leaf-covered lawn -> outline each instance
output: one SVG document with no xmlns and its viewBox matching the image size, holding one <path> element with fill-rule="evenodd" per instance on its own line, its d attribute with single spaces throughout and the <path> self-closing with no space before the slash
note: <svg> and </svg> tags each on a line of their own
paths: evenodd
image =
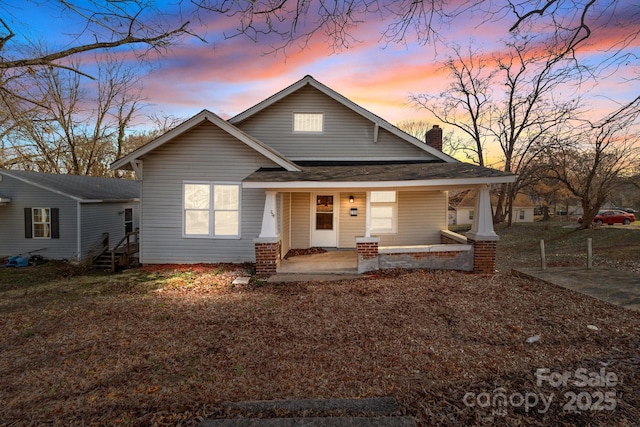
<svg viewBox="0 0 640 427">
<path fill-rule="evenodd" d="M 230 285 L 235 276 L 245 275 L 250 266 L 211 265 L 143 268 L 114 275 L 97 274 L 69 276 L 47 265 L 20 270 L 0 270 L 0 425 L 50 424 L 61 425 L 193 425 L 202 417 L 222 417 L 221 402 L 262 399 L 395 396 L 404 411 L 425 425 L 508 425 L 635 425 L 640 419 L 640 313 L 627 311 L 563 289 L 502 275 L 489 278 L 459 273 L 393 272 L 350 281 L 315 283 Z M 467 406 L 464 398 L 501 388 L 508 394 L 533 392 L 556 395 L 547 412 L 540 414 L 541 404 L 525 413 L 524 406 L 509 405 L 504 412 L 491 414 L 495 407 Z M 536 368 L 549 368 L 551 372 L 606 369 L 621 379 L 616 387 L 536 386 Z M 593 392 L 615 391 L 616 408 L 612 410 L 564 412 L 565 392 Z M 35 279 L 18 287 L 12 279 L 28 273 Z M 539 334 L 540 341 L 529 344 L 526 339 Z"/>
</svg>

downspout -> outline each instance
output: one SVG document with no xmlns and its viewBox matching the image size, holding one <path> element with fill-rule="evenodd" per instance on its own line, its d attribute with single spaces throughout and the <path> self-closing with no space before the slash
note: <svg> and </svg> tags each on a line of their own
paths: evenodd
<svg viewBox="0 0 640 427">
<path fill-rule="evenodd" d="M 138 219 L 138 261 L 139 265 L 144 265 L 143 256 L 143 239 L 144 241 L 143 232 L 143 188 L 143 184 L 142 179 L 138 179 L 141 181 L 140 184 L 139 208 Z M 134 211 L 134 219 L 135 217 L 135 209 Z"/>
<path fill-rule="evenodd" d="M 77 207 L 76 211 L 77 219 L 77 232 L 76 230 L 77 236 L 77 260 L 78 262 L 82 261 L 82 244 L 81 233 L 82 227 L 81 222 L 81 205 L 80 201 L 77 201 Z"/>
<path fill-rule="evenodd" d="M 288 246 L 290 250 L 291 248 L 291 234 L 292 214 L 292 193 L 290 192 L 288 193 L 289 199 L 289 210 L 288 237 Z"/>
</svg>

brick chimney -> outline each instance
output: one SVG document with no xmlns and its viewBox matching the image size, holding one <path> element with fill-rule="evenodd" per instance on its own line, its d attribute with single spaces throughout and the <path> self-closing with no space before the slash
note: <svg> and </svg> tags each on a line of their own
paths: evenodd
<svg viewBox="0 0 640 427">
<path fill-rule="evenodd" d="M 442 129 L 438 125 L 434 125 L 433 128 L 427 131 L 425 137 L 426 144 L 442 152 Z"/>
</svg>

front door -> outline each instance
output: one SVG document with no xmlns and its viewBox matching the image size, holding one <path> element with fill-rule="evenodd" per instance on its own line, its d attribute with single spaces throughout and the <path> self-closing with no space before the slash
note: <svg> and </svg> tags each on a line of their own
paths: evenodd
<svg viewBox="0 0 640 427">
<path fill-rule="evenodd" d="M 313 196 L 311 243 L 313 247 L 337 247 L 337 227 L 338 205 L 339 197 L 335 194 L 322 194 L 318 193 Z"/>
</svg>

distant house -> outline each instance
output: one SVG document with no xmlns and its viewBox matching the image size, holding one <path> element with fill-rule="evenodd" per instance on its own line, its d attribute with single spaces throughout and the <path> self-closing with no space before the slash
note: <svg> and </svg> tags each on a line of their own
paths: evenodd
<svg viewBox="0 0 640 427">
<path fill-rule="evenodd" d="M 396 265 L 391 260 L 414 260 L 430 267 L 493 272 L 497 236 L 493 230 L 489 200 L 489 185 L 515 181 L 512 174 L 460 162 L 442 152 L 442 130 L 437 125 L 427 133 L 425 142 L 409 135 L 309 76 L 307 76 L 227 121 L 206 109 L 175 128 L 112 164 L 112 169 L 133 170 L 142 183 L 141 262 L 145 264 L 164 263 L 237 262 L 255 261 L 258 274 L 276 273 L 281 258 L 291 249 L 318 247 L 357 250 L 358 271 L 366 271 Z M 447 231 L 448 190 L 473 188 L 479 191 L 478 209 L 472 229 L 465 237 Z"/>
<path fill-rule="evenodd" d="M 450 220 L 449 225 L 459 225 L 472 224 L 476 213 L 476 197 L 477 193 L 474 191 L 465 191 L 460 193 L 458 203 L 450 208 L 449 215 Z M 534 222 L 534 204 L 527 195 L 519 193 L 514 200 L 512 222 Z M 491 198 L 491 206 L 495 206 L 497 199 L 493 194 Z"/>
<path fill-rule="evenodd" d="M 109 240 L 113 246 L 129 231 L 135 230 L 139 225 L 139 206 L 140 182 L 130 180 L 68 175 L 61 175 L 0 169 L 0 257 L 33 253 L 49 259 L 83 260 L 104 233 L 108 233 Z"/>
</svg>

